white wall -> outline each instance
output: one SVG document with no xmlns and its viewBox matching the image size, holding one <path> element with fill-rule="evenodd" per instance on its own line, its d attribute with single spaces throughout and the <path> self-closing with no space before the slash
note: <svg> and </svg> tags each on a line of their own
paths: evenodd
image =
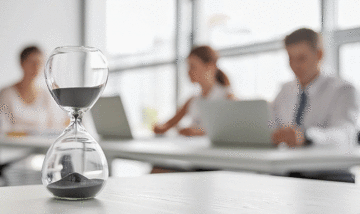
<svg viewBox="0 0 360 214">
<path fill-rule="evenodd" d="M 10 0 L 2 0 L 0 3 L 0 88 L 13 84 L 21 79 L 22 73 L 19 63 L 19 54 L 24 47 L 30 44 L 34 44 L 39 45 L 44 51 L 47 58 L 53 49 L 59 46 L 74 45 L 81 45 L 81 0 Z"/>
<path fill-rule="evenodd" d="M 85 8 L 86 12 L 85 17 L 85 45 L 93 47 L 100 49 L 105 56 L 108 57 L 106 46 L 106 0 L 85 0 Z"/>
</svg>

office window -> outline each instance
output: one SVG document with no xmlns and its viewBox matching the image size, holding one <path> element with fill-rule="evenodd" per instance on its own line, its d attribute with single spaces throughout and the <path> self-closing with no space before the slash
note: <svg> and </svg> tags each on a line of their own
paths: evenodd
<svg viewBox="0 0 360 214">
<path fill-rule="evenodd" d="M 360 1 L 358 0 L 338 0 L 338 28 L 341 29 L 347 29 L 351 28 L 360 27 Z"/>
<path fill-rule="evenodd" d="M 346 44 L 341 46 L 340 51 L 340 76 L 344 79 L 354 84 L 355 87 L 359 90 L 360 90 L 360 42 L 358 43 L 352 43 Z"/>
<path fill-rule="evenodd" d="M 156 120 L 165 121 L 175 112 L 176 98 L 178 106 L 199 91 L 199 87 L 190 83 L 187 72 L 186 58 L 191 48 L 191 44 L 199 45 L 208 44 L 220 52 L 219 66 L 229 77 L 236 95 L 243 99 L 265 99 L 270 101 L 274 99 L 283 83 L 294 78 L 288 63 L 288 57 L 284 49 L 279 50 L 285 35 L 301 27 L 308 27 L 320 32 L 322 24 L 331 26 L 336 19 L 339 30 L 329 32 L 336 41 L 324 40 L 326 55 L 331 57 L 323 62 L 331 71 L 341 60 L 340 75 L 350 81 L 356 80 L 356 60 L 351 61 L 351 57 L 355 57 L 360 45 L 346 45 L 346 43 L 360 41 L 357 37 L 360 24 L 358 0 L 340 0 L 334 1 L 337 11 L 337 17 L 333 17 L 332 4 L 332 0 L 261 0 L 257 1 L 249 0 L 206 0 L 186 1 L 164 0 L 136 0 L 132 1 L 118 0 L 107 0 L 107 23 L 106 28 L 107 50 L 111 71 L 116 73 L 111 74 L 109 82 L 113 82 L 114 92 L 120 92 L 125 97 L 132 93 L 131 98 L 123 98 L 126 105 L 134 104 L 136 107 L 130 109 L 131 119 L 139 127 L 144 127 L 142 113 L 137 116 L 137 112 L 142 112 L 143 106 L 155 105 L 156 110 L 168 106 L 170 110 L 159 111 Z M 157 94 L 168 93 L 162 96 L 170 98 L 159 101 L 157 95 L 151 95 L 155 90 L 150 78 L 163 78 L 162 82 L 171 82 L 171 84 L 157 84 L 161 91 Z M 136 92 L 127 88 L 141 85 L 145 78 L 147 82 L 142 89 Z M 356 28 L 353 34 L 342 29 Z M 119 82 L 131 79 L 133 84 Z M 340 54 L 334 52 L 340 47 Z M 177 52 L 179 58 L 175 61 Z M 178 17 L 179 23 L 175 25 Z"/>
<path fill-rule="evenodd" d="M 320 30 L 321 26 L 321 11 L 320 7 L 321 1 L 317 0 L 262 0 L 258 1 L 250 0 L 224 0 L 220 1 L 216 0 L 203 0 L 199 6 L 199 17 L 198 15 L 199 30 L 198 35 L 199 43 L 207 43 L 218 49 L 226 48 L 241 45 L 251 44 L 257 42 L 261 42 L 278 39 L 282 39 L 285 35 L 298 28 L 303 27 L 309 27 L 316 30 Z"/>
<path fill-rule="evenodd" d="M 283 83 L 284 83 L 295 78 L 288 64 L 288 57 L 285 50 L 281 50 L 279 51 L 242 56 L 221 58 L 219 62 L 219 67 L 226 73 L 230 80 L 232 88 L 236 96 L 241 99 L 264 99 L 271 101 L 276 97 Z"/>
<path fill-rule="evenodd" d="M 126 67 L 139 64 L 144 64 L 161 61 L 173 60 L 175 56 L 175 21 L 176 13 L 175 6 L 176 1 L 160 0 L 134 0 L 130 1 L 124 0 L 107 0 L 107 25 L 106 29 L 107 39 L 107 50 L 110 55 L 112 60 L 116 60 L 115 67 Z"/>
<path fill-rule="evenodd" d="M 180 64 L 179 80 L 179 89 L 178 94 L 179 92 L 179 98 L 178 102 L 179 106 L 181 106 L 187 102 L 190 98 L 197 94 L 200 94 L 200 89 L 201 89 L 199 85 L 191 83 L 191 81 L 188 72 L 188 66 L 187 59 L 182 63 Z"/>
<path fill-rule="evenodd" d="M 130 70 L 114 73 L 110 73 L 108 83 L 104 94 L 105 96 L 117 94 L 121 96 L 128 119 L 134 135 L 140 137 L 150 136 L 152 134 L 151 127 L 155 122 L 167 120 L 168 119 L 175 114 L 175 108 L 176 104 L 175 95 L 175 73 L 173 65 L 166 65 L 168 66 L 151 67 L 142 69 Z"/>
</svg>

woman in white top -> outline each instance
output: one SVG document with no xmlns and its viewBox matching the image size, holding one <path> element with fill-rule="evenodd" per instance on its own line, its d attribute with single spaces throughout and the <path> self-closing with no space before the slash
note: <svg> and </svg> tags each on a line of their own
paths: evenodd
<svg viewBox="0 0 360 214">
<path fill-rule="evenodd" d="M 232 99 L 233 95 L 231 92 L 229 79 L 227 77 L 222 71 L 218 69 L 216 65 L 218 58 L 217 54 L 210 46 L 201 46 L 192 50 L 189 55 L 188 59 L 189 71 L 189 75 L 192 83 L 197 83 L 202 87 L 201 95 L 196 96 L 189 99 L 182 108 L 178 111 L 174 117 L 164 124 L 160 125 L 155 125 L 154 130 L 155 134 L 163 134 L 171 128 L 178 124 L 178 123 L 186 114 L 190 115 L 192 119 L 192 123 L 190 127 L 179 130 L 179 134 L 187 136 L 199 136 L 205 134 L 200 118 L 198 106 L 198 100 L 203 99 L 211 100 L 228 99 Z"/>
<path fill-rule="evenodd" d="M 65 128 L 69 121 L 65 113 L 61 111 L 59 107 L 54 104 L 49 92 L 45 90 L 36 83 L 36 78 L 42 68 L 43 62 L 43 55 L 39 48 L 32 46 L 24 49 L 20 56 L 20 61 L 23 72 L 23 77 L 21 81 L 12 86 L 3 89 L 0 93 L 0 117 L 2 118 L 0 124 L 1 132 L 5 133 L 38 134 L 45 131 L 50 130 L 57 132 L 61 132 Z"/>
</svg>

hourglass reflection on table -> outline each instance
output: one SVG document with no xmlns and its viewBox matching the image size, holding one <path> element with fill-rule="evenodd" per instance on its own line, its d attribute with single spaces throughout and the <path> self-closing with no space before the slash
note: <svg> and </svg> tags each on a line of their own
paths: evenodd
<svg viewBox="0 0 360 214">
<path fill-rule="evenodd" d="M 100 96 L 105 87 L 108 77 L 108 68 L 106 60 L 104 56 L 98 49 L 89 47 L 59 47 L 54 50 L 47 61 L 45 68 L 45 81 L 52 96 L 60 107 L 68 113 L 71 118 L 70 124 L 51 146 L 48 151 L 44 160 L 42 171 L 42 182 L 53 195 L 58 198 L 72 200 L 78 200 L 92 198 L 103 188 L 108 177 L 108 165 L 104 154 L 101 148 L 94 138 L 86 131 L 82 124 L 82 118 L 85 112 L 93 106 Z"/>
</svg>

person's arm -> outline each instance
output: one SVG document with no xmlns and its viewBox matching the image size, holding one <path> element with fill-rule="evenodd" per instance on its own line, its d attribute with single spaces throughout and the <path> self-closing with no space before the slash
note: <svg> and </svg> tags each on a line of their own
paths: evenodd
<svg viewBox="0 0 360 214">
<path fill-rule="evenodd" d="M 311 127 L 306 130 L 306 135 L 315 145 L 330 145 L 335 146 L 339 148 L 348 148 L 356 142 L 356 122 L 358 115 L 359 111 L 359 107 L 358 94 L 354 87 L 347 85 L 339 89 L 336 96 L 338 97 L 333 101 L 334 109 L 330 112 L 331 118 L 328 127 L 324 128 L 318 127 Z"/>
<path fill-rule="evenodd" d="M 185 103 L 175 115 L 174 117 L 169 120 L 169 121 L 162 125 L 160 125 L 156 124 L 154 127 L 154 132 L 157 134 L 162 134 L 169 130 L 171 128 L 178 124 L 179 121 L 185 116 L 188 111 L 188 108 L 190 104 L 193 99 L 194 98 L 191 98 Z"/>
<path fill-rule="evenodd" d="M 206 132 L 201 128 L 196 128 L 192 127 L 190 128 L 184 128 L 180 130 L 179 129 L 179 134 L 186 136 L 202 136 L 206 134 Z"/>
<path fill-rule="evenodd" d="M 0 133 L 2 132 L 4 133 L 11 130 L 12 125 L 15 124 L 15 118 L 13 114 L 10 110 L 10 108 L 8 104 L 9 102 L 9 100 L 4 91 L 1 91 L 0 94 L 0 121 L 1 119 L 0 126 Z"/>
</svg>

